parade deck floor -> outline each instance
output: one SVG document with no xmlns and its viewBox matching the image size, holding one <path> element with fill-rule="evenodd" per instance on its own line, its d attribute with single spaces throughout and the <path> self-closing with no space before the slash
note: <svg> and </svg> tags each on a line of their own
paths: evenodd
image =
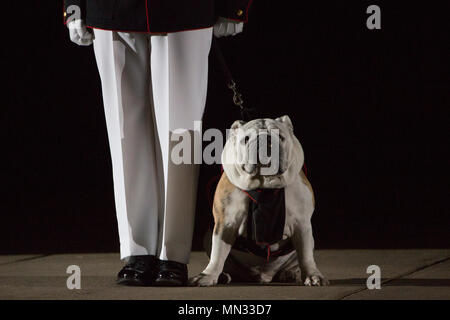
<svg viewBox="0 0 450 320">
<path fill-rule="evenodd" d="M 175 299 L 223 299 L 227 300 L 238 299 L 366 299 L 450 299 L 450 249 L 429 249 L 425 250 L 316 250 L 316 263 L 332 284 L 327 287 L 307 287 L 275 283 L 267 285 L 241 283 L 206 288 L 188 287 L 180 288 L 126 287 L 115 285 L 115 276 L 122 266 L 118 254 L 66 254 L 44 255 L 0 255 L 0 299 Z M 377 265 L 381 267 L 382 286 L 381 290 L 367 290 L 366 283 L 367 275 L 366 270 L 369 265 Z M 66 270 L 69 265 L 78 265 L 81 269 L 81 290 L 68 290 L 66 284 L 67 277 Z M 202 252 L 193 252 L 189 266 L 190 276 L 201 272 L 208 261 L 206 254 Z"/>
</svg>

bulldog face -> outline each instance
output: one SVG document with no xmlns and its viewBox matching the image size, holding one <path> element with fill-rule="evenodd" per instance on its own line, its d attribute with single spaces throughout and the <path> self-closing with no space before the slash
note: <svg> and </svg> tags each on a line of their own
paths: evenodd
<svg viewBox="0 0 450 320">
<path fill-rule="evenodd" d="M 245 190 L 250 190 L 258 188 L 280 188 L 284 187 L 298 175 L 303 165 L 303 152 L 300 144 L 294 135 L 292 123 L 288 116 L 284 116 L 276 119 L 261 119 L 253 120 L 247 123 L 240 121 L 234 122 L 230 130 L 228 139 L 225 145 L 222 155 L 222 162 L 225 172 L 232 183 L 238 187 Z"/>
</svg>

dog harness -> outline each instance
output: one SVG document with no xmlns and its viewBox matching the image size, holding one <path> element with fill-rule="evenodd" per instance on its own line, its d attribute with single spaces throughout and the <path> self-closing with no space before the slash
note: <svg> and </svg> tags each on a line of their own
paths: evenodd
<svg viewBox="0 0 450 320">
<path fill-rule="evenodd" d="M 265 258 L 269 261 L 271 256 L 282 256 L 292 252 L 294 248 L 291 241 L 289 241 L 276 251 L 271 252 L 270 246 L 282 240 L 284 229 L 286 212 L 285 209 L 285 194 L 284 188 L 277 189 L 257 189 L 249 191 L 240 190 L 245 193 L 250 199 L 247 226 L 247 237 L 238 236 L 232 248 L 241 251 L 250 253 Z M 220 178 L 223 172 L 223 168 L 221 166 L 221 173 L 210 180 L 206 187 L 206 194 L 211 195 L 208 199 L 211 209 L 213 206 L 213 196 L 212 187 Z M 307 169 L 305 163 L 302 170 L 307 177 Z"/>
<path fill-rule="evenodd" d="M 286 254 L 290 252 L 294 249 L 291 242 L 274 252 L 270 252 L 270 246 L 282 240 L 285 224 L 286 213 L 285 202 L 285 191 L 283 187 L 279 189 L 257 189 L 249 191 L 244 191 L 250 199 L 247 221 L 247 237 L 238 237 L 233 247 L 235 249 L 249 252 L 258 256 L 265 257 L 268 261 L 271 256 L 277 256 Z"/>
</svg>

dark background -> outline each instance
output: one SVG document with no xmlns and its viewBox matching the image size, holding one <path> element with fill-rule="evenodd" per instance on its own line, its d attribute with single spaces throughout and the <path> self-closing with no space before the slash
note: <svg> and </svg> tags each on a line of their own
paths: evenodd
<svg viewBox="0 0 450 320">
<path fill-rule="evenodd" d="M 305 151 L 308 175 L 315 190 L 317 205 L 313 221 L 317 248 L 449 248 L 448 183 L 449 63 L 448 11 L 436 2 L 424 1 L 415 5 L 409 1 L 289 1 L 255 0 L 243 35 L 220 40 L 231 69 L 245 97 L 246 105 L 257 108 L 257 117 L 274 117 L 289 114 Z M 0 253 L 119 251 L 113 196 L 111 166 L 101 96 L 100 83 L 92 48 L 77 47 L 69 41 L 67 29 L 62 25 L 62 1 L 9 2 L 2 15 L 7 24 L 2 41 L 1 57 L 3 82 L 1 135 L 2 139 L 1 174 L 3 188 L 1 202 Z M 225 129 L 238 117 L 213 55 L 211 55 L 209 91 L 204 126 Z M 205 185 L 220 171 L 219 166 L 202 166 L 199 190 L 197 222 L 193 249 L 200 249 L 201 237 L 210 219 Z M 366 9 L 369 4 L 378 4 L 382 11 L 382 30 L 368 30 Z"/>
</svg>

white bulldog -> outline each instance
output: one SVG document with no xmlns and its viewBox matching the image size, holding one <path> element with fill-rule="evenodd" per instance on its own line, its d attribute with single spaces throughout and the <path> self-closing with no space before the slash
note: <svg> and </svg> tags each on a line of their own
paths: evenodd
<svg viewBox="0 0 450 320">
<path fill-rule="evenodd" d="M 215 224 L 211 240 L 211 232 L 205 236 L 205 246 L 210 255 L 210 262 L 203 271 L 189 280 L 191 286 L 212 286 L 218 283 L 229 283 L 231 279 L 235 281 L 268 283 L 272 281 L 285 282 L 296 282 L 309 286 L 327 285 L 329 283 L 317 267 L 313 256 L 314 240 L 312 232 L 311 219 L 314 209 L 314 197 L 311 185 L 302 171 L 304 156 L 299 140 L 294 136 L 292 123 L 287 115 L 276 119 L 259 119 L 248 122 L 237 121 L 232 125 L 229 136 L 222 154 L 223 173 L 215 192 L 213 210 Z M 283 201 L 273 200 L 285 211 L 278 218 L 275 213 L 269 212 L 262 221 L 271 221 L 265 225 L 254 224 L 254 220 L 249 219 L 250 211 L 259 203 L 254 196 L 265 194 L 271 195 L 272 189 L 274 194 L 280 194 Z M 278 221 L 279 239 L 275 242 L 259 242 L 248 237 L 255 234 L 257 239 L 265 234 L 258 234 L 255 230 L 270 230 L 276 227 L 272 221 Z M 253 156 L 260 151 L 264 139 L 271 154 L 263 161 L 258 157 L 256 164 Z M 246 157 L 239 156 L 243 154 L 250 155 Z M 249 227 L 253 230 L 250 234 Z"/>
</svg>

